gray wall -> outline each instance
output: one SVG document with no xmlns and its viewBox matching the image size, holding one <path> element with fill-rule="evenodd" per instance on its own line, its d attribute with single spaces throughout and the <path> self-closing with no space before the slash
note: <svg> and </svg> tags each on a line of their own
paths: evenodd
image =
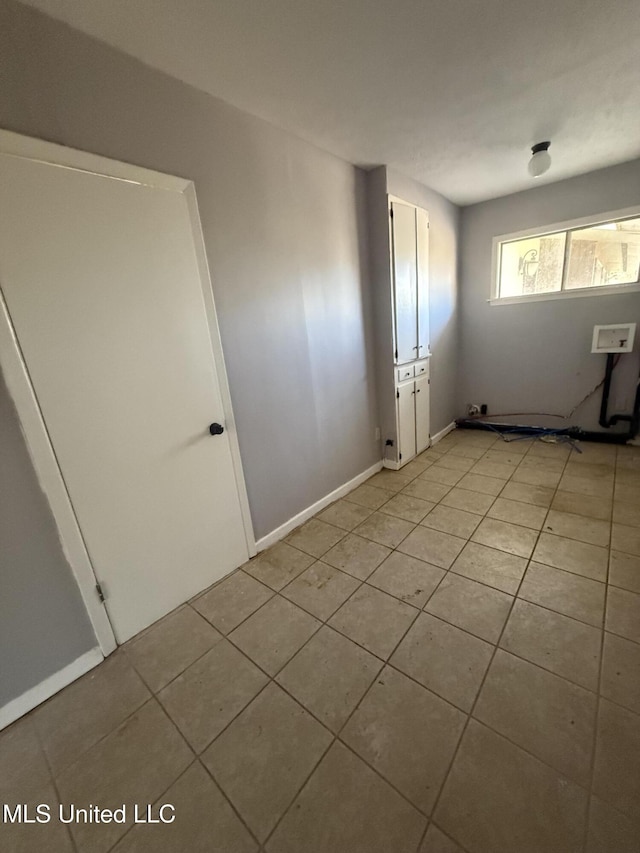
<svg viewBox="0 0 640 853">
<path fill-rule="evenodd" d="M 77 585 L 63 554 L 49 506 L 39 487 L 11 401 L 0 372 L 0 527 L 0 707 L 97 645 Z"/>
<path fill-rule="evenodd" d="M 429 250 L 429 292 L 431 361 L 430 430 L 432 435 L 446 427 L 456 416 L 456 384 L 458 365 L 458 264 L 460 209 L 438 193 L 393 170 L 387 169 L 387 192 L 416 205 L 428 211 L 430 227 Z"/>
<path fill-rule="evenodd" d="M 358 222 L 364 223 L 365 181 L 361 171 L 265 123 L 185 85 L 28 8 L 8 0 L 0 5 L 0 126 L 16 131 L 195 180 L 256 537 L 261 537 L 380 459 L 375 437 L 376 403 L 371 370 L 373 359 L 367 280 L 367 244 Z"/>
<path fill-rule="evenodd" d="M 378 461 L 371 311 L 368 295 L 368 248 L 365 232 L 366 180 L 363 172 L 269 125 L 147 67 L 27 7 L 5 0 L 0 5 L 0 127 L 195 180 L 256 537 L 262 536 Z M 0 660 L 3 671 L 0 705 L 64 666 L 94 643 L 77 589 L 61 557 L 50 518 L 35 485 L 34 473 L 26 453 L 16 451 L 17 420 L 4 403 L 0 450 L 7 469 L 3 473 L 2 531 L 21 521 L 15 532 L 32 544 L 23 548 L 4 538 L 0 544 L 1 577 L 0 616 L 3 633 Z"/>
<path fill-rule="evenodd" d="M 523 303 L 519 305 L 490 306 L 487 301 L 491 291 L 491 258 L 493 237 L 640 204 L 640 160 L 463 208 L 461 236 L 461 352 L 458 378 L 457 415 L 466 415 L 467 403 L 488 404 L 489 414 L 512 413 L 547 413 L 565 415 L 602 380 L 606 356 L 590 354 L 593 325 L 623 322 L 640 322 L 640 293 Z M 615 371 L 609 411 L 624 412 L 632 407 L 639 367 L 638 342 L 634 353 L 623 357 Z M 596 393 L 567 420 L 532 414 L 503 420 L 534 425 L 579 426 L 587 430 L 598 430 L 600 391 Z M 614 430 L 624 432 L 628 427 L 623 424 Z"/>
</svg>

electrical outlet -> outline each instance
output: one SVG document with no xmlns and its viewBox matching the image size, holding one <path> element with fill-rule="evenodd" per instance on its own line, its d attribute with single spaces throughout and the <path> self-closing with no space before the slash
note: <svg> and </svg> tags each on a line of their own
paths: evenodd
<svg viewBox="0 0 640 853">
<path fill-rule="evenodd" d="M 377 427 L 375 429 L 375 440 L 378 441 L 380 440 L 381 434 L 380 429 L 381 428 Z"/>
</svg>

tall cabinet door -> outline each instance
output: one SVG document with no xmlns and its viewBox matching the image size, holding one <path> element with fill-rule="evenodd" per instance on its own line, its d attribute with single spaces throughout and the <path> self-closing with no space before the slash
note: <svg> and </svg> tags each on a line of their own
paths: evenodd
<svg viewBox="0 0 640 853">
<path fill-rule="evenodd" d="M 424 375 L 416 380 L 415 385 L 415 431 L 416 453 L 420 453 L 429 446 L 430 442 L 429 430 L 430 414 L 429 395 L 430 387 L 428 375 Z"/>
<path fill-rule="evenodd" d="M 415 456 L 416 452 L 415 409 L 415 382 L 409 382 L 397 387 L 397 413 L 399 453 L 399 458 L 404 462 Z"/>
<path fill-rule="evenodd" d="M 422 358 L 429 353 L 429 224 L 428 213 L 420 208 L 416 208 L 417 249 L 417 299 L 418 321 L 418 357 Z"/>
<path fill-rule="evenodd" d="M 418 309 L 417 270 L 416 209 L 411 206 L 392 201 L 391 207 L 392 229 L 392 257 L 395 319 L 396 362 L 401 363 L 416 359 L 418 354 L 418 334 L 417 313 Z"/>
</svg>

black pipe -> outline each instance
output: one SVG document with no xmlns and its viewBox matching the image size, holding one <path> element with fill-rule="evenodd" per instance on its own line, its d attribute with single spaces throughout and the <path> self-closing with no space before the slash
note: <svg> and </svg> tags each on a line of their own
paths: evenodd
<svg viewBox="0 0 640 853">
<path fill-rule="evenodd" d="M 599 421 L 599 425 L 607 429 L 615 425 L 619 422 L 629 422 L 629 432 L 623 436 L 625 440 L 633 440 L 636 436 L 640 427 L 640 376 L 637 383 L 633 409 L 631 415 L 615 414 L 607 419 L 607 412 L 612 373 L 616 363 L 614 353 L 607 354 L 607 360 L 603 390 Z"/>
<path fill-rule="evenodd" d="M 613 370 L 617 362 L 615 361 L 616 353 L 608 353 L 603 390 L 599 421 L 600 426 L 607 429 L 615 425 L 619 422 L 629 422 L 631 426 L 629 438 L 634 438 L 637 431 L 637 425 L 634 432 L 633 426 L 634 422 L 637 418 L 637 407 L 638 403 L 637 396 L 634 405 L 634 410 L 632 415 L 616 414 L 607 419 L 607 412 L 610 388 Z"/>
<path fill-rule="evenodd" d="M 640 428 L 640 377 L 639 375 L 636 387 L 636 393 L 633 410 L 632 419 L 630 426 L 630 440 L 636 437 Z"/>
<path fill-rule="evenodd" d="M 640 377 L 638 378 L 633 410 L 631 415 L 616 414 L 607 419 L 607 409 L 613 370 L 617 363 L 616 358 L 617 353 L 608 353 L 599 421 L 599 425 L 607 429 L 622 421 L 629 423 L 629 431 L 625 433 L 606 433 L 585 431 L 578 427 L 556 428 L 494 423 L 478 420 L 462 418 L 455 421 L 458 428 L 473 429 L 483 429 L 501 432 L 512 431 L 527 435 L 549 434 L 564 435 L 572 439 L 587 441 L 619 444 L 623 444 L 636 437 L 640 429 Z"/>
<path fill-rule="evenodd" d="M 600 427 L 609 428 L 612 424 L 607 418 L 607 412 L 610 389 L 615 355 L 612 353 L 607 353 L 607 359 L 601 404 L 599 422 Z"/>
</svg>

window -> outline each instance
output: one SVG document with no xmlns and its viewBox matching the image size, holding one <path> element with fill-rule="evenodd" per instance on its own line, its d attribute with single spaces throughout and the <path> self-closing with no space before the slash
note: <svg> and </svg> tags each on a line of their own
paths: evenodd
<svg viewBox="0 0 640 853">
<path fill-rule="evenodd" d="M 516 235 L 499 238 L 495 241 L 496 253 L 495 300 L 546 299 L 559 296 L 592 295 L 597 291 L 616 292 L 640 283 L 640 217 L 636 211 L 635 215 L 587 223 L 579 223 L 582 227 L 559 228 L 528 236 Z"/>
</svg>

